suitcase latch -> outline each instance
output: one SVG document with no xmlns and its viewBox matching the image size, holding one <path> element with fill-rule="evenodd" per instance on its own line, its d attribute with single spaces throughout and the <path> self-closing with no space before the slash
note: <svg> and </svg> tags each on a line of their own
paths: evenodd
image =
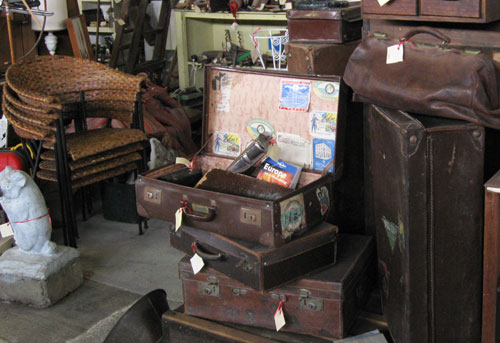
<svg viewBox="0 0 500 343">
<path fill-rule="evenodd" d="M 214 277 L 208 277 L 207 280 L 209 282 L 201 282 L 199 286 L 199 290 L 202 295 L 213 296 L 219 296 L 220 294 L 220 289 L 218 284 L 218 280 Z"/>
<path fill-rule="evenodd" d="M 162 193 L 161 190 L 155 189 L 151 187 L 145 187 L 144 190 L 144 201 L 151 202 L 157 204 L 161 204 L 162 197 Z"/>
<path fill-rule="evenodd" d="M 238 296 L 243 296 L 247 294 L 249 292 L 245 289 L 234 288 L 232 291 L 233 295 Z"/>
<path fill-rule="evenodd" d="M 322 311 L 323 309 L 323 299 L 313 298 L 310 297 L 311 293 L 309 290 L 305 289 L 301 289 L 299 292 L 299 308 L 301 309 L 305 309 L 315 311 Z"/>
</svg>

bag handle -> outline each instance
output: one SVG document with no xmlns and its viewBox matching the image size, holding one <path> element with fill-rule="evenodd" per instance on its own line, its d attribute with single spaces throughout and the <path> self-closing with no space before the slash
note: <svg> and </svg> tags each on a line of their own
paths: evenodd
<svg viewBox="0 0 500 343">
<path fill-rule="evenodd" d="M 193 253 L 195 253 L 197 254 L 205 260 L 213 260 L 211 261 L 219 260 L 223 259 L 224 255 L 224 254 L 220 252 L 216 254 L 212 254 L 204 252 L 200 249 L 198 241 L 194 241 L 192 244 Z"/>
<path fill-rule="evenodd" d="M 439 31 L 429 27 L 422 27 L 412 30 L 408 31 L 405 35 L 400 38 L 401 41 L 406 41 L 410 39 L 412 37 L 418 34 L 428 34 L 433 36 L 437 38 L 438 39 L 442 40 L 442 44 L 445 45 L 449 44 L 452 40 L 450 38 Z"/>
</svg>

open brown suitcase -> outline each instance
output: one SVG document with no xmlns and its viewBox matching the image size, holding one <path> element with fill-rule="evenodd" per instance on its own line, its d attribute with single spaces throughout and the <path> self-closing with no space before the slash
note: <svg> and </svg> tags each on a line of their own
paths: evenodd
<svg viewBox="0 0 500 343">
<path fill-rule="evenodd" d="M 481 341 L 482 255 L 483 173 L 485 146 L 485 131 L 483 127 L 463 121 L 409 114 L 402 111 L 385 109 L 371 104 L 367 113 L 366 132 L 370 147 L 365 153 L 368 168 L 367 181 L 372 193 L 369 201 L 376 230 L 382 301 L 386 318 L 394 340 L 399 343 L 468 343 Z"/>
<path fill-rule="evenodd" d="M 206 231 L 185 226 L 181 227 L 177 232 L 170 230 L 170 245 L 192 257 L 196 253 L 204 260 L 204 264 L 259 291 L 271 289 L 335 263 L 337 250 L 337 227 L 327 223 L 323 223 L 281 247 L 275 248 L 266 247 L 255 243 L 231 239 L 221 235 Z"/>
<path fill-rule="evenodd" d="M 262 71 L 233 69 L 207 66 L 205 70 L 205 101 L 203 123 L 203 143 L 207 144 L 203 152 L 194 159 L 194 166 L 205 172 L 212 168 L 226 169 L 247 144 L 261 132 L 266 132 L 276 138 L 281 151 L 281 159 L 303 167 L 300 179 L 296 190 L 275 200 L 261 200 L 194 188 L 159 180 L 168 170 L 169 166 L 150 171 L 137 178 L 136 187 L 138 214 L 148 218 L 156 218 L 174 222 L 176 210 L 184 206 L 183 225 L 218 233 L 233 238 L 256 242 L 271 247 L 279 247 L 291 239 L 294 233 L 303 233 L 326 219 L 332 206 L 332 182 L 341 175 L 343 156 L 344 126 L 349 90 L 341 81 L 340 77 L 321 77 Z M 320 172 L 330 158 L 335 160 L 335 174 L 329 173 L 322 177 Z"/>
<path fill-rule="evenodd" d="M 342 234 L 338 238 L 337 263 L 333 266 L 265 293 L 261 293 L 211 268 L 206 268 L 194 276 L 188 257 L 183 258 L 179 263 L 179 274 L 183 284 L 184 304 L 184 313 L 213 320 L 274 329 L 273 315 L 281 300 L 285 298 L 284 309 L 286 324 L 281 330 L 304 334 L 334 338 L 342 338 L 346 335 L 362 305 L 367 299 L 370 289 L 374 285 L 375 277 L 374 268 L 370 265 L 375 263 L 374 256 L 374 242 L 370 236 Z M 213 285 L 210 293 L 205 292 L 208 285 Z"/>
</svg>

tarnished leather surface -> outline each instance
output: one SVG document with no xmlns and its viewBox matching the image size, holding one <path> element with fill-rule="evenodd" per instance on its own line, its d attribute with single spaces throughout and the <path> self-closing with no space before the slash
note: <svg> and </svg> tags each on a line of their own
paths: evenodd
<svg viewBox="0 0 500 343">
<path fill-rule="evenodd" d="M 428 115 L 465 120 L 482 125 L 500 129 L 499 91 L 497 72 L 491 57 L 480 53 L 469 53 L 465 50 L 451 49 L 443 46 L 415 45 L 409 38 L 400 44 L 404 49 L 404 62 L 386 64 L 387 48 L 392 45 L 398 44 L 398 40 L 377 38 L 371 34 L 354 51 L 347 65 L 344 76 L 345 82 L 367 102 L 391 108 Z M 435 30 L 428 28 L 419 28 L 419 33 L 429 33 L 449 39 Z M 442 42 L 436 39 L 437 44 Z M 452 46 L 451 42 L 446 46 Z"/>
</svg>

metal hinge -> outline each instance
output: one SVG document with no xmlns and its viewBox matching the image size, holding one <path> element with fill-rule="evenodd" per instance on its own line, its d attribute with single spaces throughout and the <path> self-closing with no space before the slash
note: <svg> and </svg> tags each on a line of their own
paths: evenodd
<svg viewBox="0 0 500 343">
<path fill-rule="evenodd" d="M 309 290 L 305 289 L 301 289 L 299 292 L 299 308 L 301 309 L 305 309 L 315 311 L 322 311 L 323 309 L 323 300 L 318 298 L 310 298 L 311 293 Z"/>
<path fill-rule="evenodd" d="M 220 289 L 219 287 L 217 278 L 213 277 L 208 277 L 207 280 L 209 282 L 200 282 L 199 286 L 199 290 L 202 295 L 213 296 L 219 296 L 220 294 Z"/>
</svg>

